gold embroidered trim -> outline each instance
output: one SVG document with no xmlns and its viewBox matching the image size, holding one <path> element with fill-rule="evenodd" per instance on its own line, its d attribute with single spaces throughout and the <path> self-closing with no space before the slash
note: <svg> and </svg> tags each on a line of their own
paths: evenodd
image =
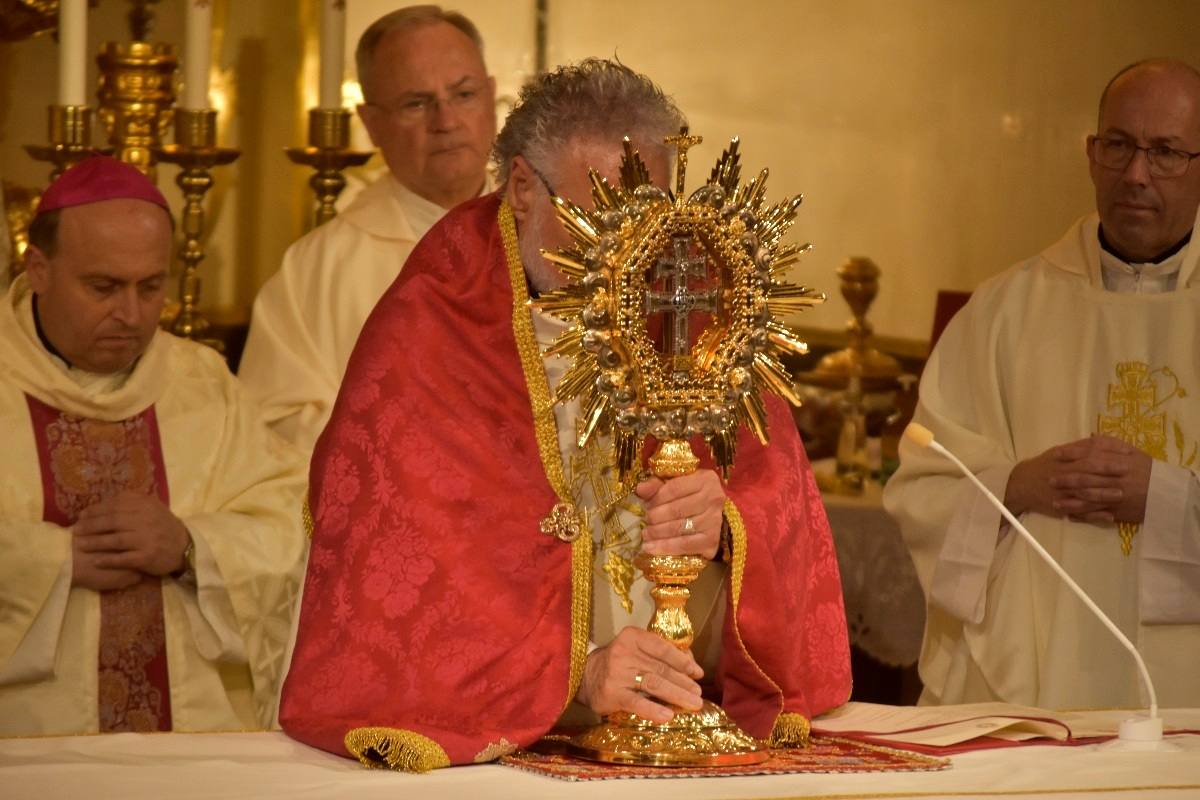
<svg viewBox="0 0 1200 800">
<path fill-rule="evenodd" d="M 737 622 L 737 616 L 748 549 L 748 541 L 744 522 L 736 506 L 731 499 L 726 498 L 722 513 L 729 525 L 732 542 L 733 557 L 729 573 L 730 577 L 732 625 L 738 646 L 747 659 L 764 679 L 775 689 L 779 698 L 779 714 L 776 725 L 783 714 L 783 691 L 754 660 L 744 645 Z"/>
<path fill-rule="evenodd" d="M 582 537 L 572 545 L 572 621 L 571 661 L 568 692 L 563 704 L 563 711 L 567 708 L 577 693 L 582 680 L 587 654 L 587 647 L 590 630 L 592 562 L 592 544 L 589 537 Z"/>
<path fill-rule="evenodd" d="M 558 432 L 553 410 L 554 402 L 549 389 L 530 314 L 526 278 L 518 247 L 515 223 L 511 208 L 503 201 L 499 208 L 498 220 L 508 266 L 513 298 L 512 325 L 534 417 L 534 428 L 539 452 L 546 478 L 562 503 L 574 505 L 565 480 L 558 440 Z M 568 693 L 563 703 L 564 710 L 574 697 L 582 680 L 590 623 L 592 545 L 591 536 L 579 536 L 572 544 L 572 596 L 571 651 Z"/>
<path fill-rule="evenodd" d="M 634 524 L 639 529 L 644 523 L 644 512 L 639 503 L 630 500 L 631 493 L 641 478 L 640 464 L 635 467 L 625 482 L 618 480 L 614 454 L 609 437 L 593 437 L 584 448 L 577 450 L 570 459 L 569 469 L 572 497 L 581 502 L 589 488 L 596 508 L 584 508 L 590 534 L 593 520 L 600 534 L 593 557 L 604 562 L 593 579 L 606 581 L 626 612 L 632 614 L 631 588 L 636 577 L 633 559 L 639 549 L 640 531 L 635 542 L 632 530 L 625 529 L 622 511 L 636 517 Z M 582 419 L 577 422 L 582 428 Z"/>
<path fill-rule="evenodd" d="M 1166 413 L 1161 410 L 1164 404 L 1175 397 L 1183 398 L 1188 395 L 1173 370 L 1166 366 L 1153 369 L 1145 362 L 1128 361 L 1117 363 L 1115 367 L 1117 382 L 1109 384 L 1104 405 L 1113 415 L 1097 414 L 1097 432 L 1113 436 L 1140 449 L 1156 460 L 1167 461 Z M 1122 522 L 1117 525 L 1122 553 L 1128 557 L 1131 553 L 1133 540 L 1141 527 L 1138 523 Z M 1173 424 L 1177 448 L 1180 452 L 1180 463 L 1183 464 L 1184 436 L 1177 419 Z M 1160 385 L 1160 380 L 1169 381 L 1174 385 Z"/>
<path fill-rule="evenodd" d="M 307 537 L 311 542 L 315 526 L 314 521 L 310 507 L 307 490 L 306 490 L 302 506 L 302 518 L 303 526 Z"/>
<path fill-rule="evenodd" d="M 473 759 L 474 763 L 484 763 L 496 760 L 500 758 L 511 754 L 518 749 L 518 745 L 510 741 L 503 737 L 496 742 L 491 742 L 478 753 Z"/>
<path fill-rule="evenodd" d="M 810 741 L 811 727 L 810 721 L 802 715 L 790 712 L 779 714 L 768 742 L 771 747 L 807 747 Z"/>
<path fill-rule="evenodd" d="M 1123 555 L 1128 556 L 1131 554 L 1133 540 L 1140 528 L 1140 524 L 1131 522 L 1120 522 L 1117 527 L 1119 536 L 1120 544 Z"/>
<path fill-rule="evenodd" d="M 450 760 L 440 745 L 433 740 L 414 731 L 383 727 L 361 727 L 350 730 L 344 737 L 344 743 L 348 751 L 367 767 L 417 773 L 450 766 Z"/>
</svg>

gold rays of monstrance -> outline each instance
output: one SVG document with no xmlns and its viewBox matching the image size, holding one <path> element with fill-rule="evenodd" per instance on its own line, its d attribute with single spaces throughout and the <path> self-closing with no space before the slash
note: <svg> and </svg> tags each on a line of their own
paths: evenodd
<svg viewBox="0 0 1200 800">
<path fill-rule="evenodd" d="M 785 281 L 785 273 L 810 246 L 780 243 L 797 216 L 801 195 L 768 206 L 766 198 L 767 169 L 743 186 L 737 138 L 719 157 L 706 184 L 684 196 L 688 149 L 702 140 L 684 130 L 665 140 L 677 150 L 675 191 L 654 185 L 646 166 L 627 138 L 617 184 L 590 170 L 593 206 L 589 211 L 559 196 L 553 199 L 560 220 L 574 241 L 568 247 L 543 254 L 568 277 L 568 285 L 537 298 L 534 305 L 571 324 L 544 354 L 573 360 L 557 387 L 556 401 L 566 404 L 578 398 L 583 416 L 577 443 L 582 448 L 596 435 L 612 437 L 616 464 L 622 482 L 635 470 L 646 437 L 654 437 L 659 447 L 649 461 L 656 475 L 667 478 L 693 472 L 699 464 L 688 439 L 703 436 L 719 469 L 726 475 L 734 461 L 738 426 L 746 425 L 764 445 L 768 442 L 767 416 L 761 393 L 770 390 L 796 405 L 800 404 L 783 357 L 807 353 L 807 345 L 782 319 L 824 301 L 824 294 Z M 682 766 L 754 763 L 767 758 L 766 745 L 745 734 L 713 703 L 695 713 L 677 709 L 673 721 L 661 726 L 631 714 L 616 714 L 572 740 L 576 754 L 608 762 Z M 643 553 L 634 562 L 654 585 L 656 608 L 649 628 L 683 650 L 690 647 L 694 634 L 684 608 L 689 584 L 708 563 L 700 556 L 649 556 Z"/>
</svg>

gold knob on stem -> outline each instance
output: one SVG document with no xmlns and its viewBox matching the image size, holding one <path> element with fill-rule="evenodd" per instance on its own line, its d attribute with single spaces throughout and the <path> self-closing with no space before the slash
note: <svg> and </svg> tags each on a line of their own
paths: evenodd
<svg viewBox="0 0 1200 800">
<path fill-rule="evenodd" d="M 635 564 L 654 585 L 650 592 L 655 601 L 655 611 L 647 628 L 682 650 L 690 648 L 694 638 L 694 630 L 685 608 L 690 595 L 689 585 L 697 579 L 709 561 L 698 555 L 671 556 L 667 555 L 650 555 L 642 552 L 635 559 Z M 649 462 L 654 475 L 665 480 L 690 474 L 696 471 L 700 463 L 687 440 L 680 439 L 668 439 L 661 442 Z"/>
<path fill-rule="evenodd" d="M 689 585 L 697 579 L 708 562 L 703 557 L 689 555 L 681 556 L 649 555 L 641 552 L 634 560 L 635 565 L 653 585 L 651 595 L 655 602 L 655 610 L 647 628 L 681 650 L 688 650 L 694 639 L 694 628 L 687 613 L 686 604 L 690 596 Z"/>
<path fill-rule="evenodd" d="M 700 575 L 708 561 L 696 555 L 669 556 L 640 553 L 633 562 L 654 585 L 650 592 L 655 601 L 655 611 L 647 628 L 684 651 L 691 646 L 694 638 L 694 630 L 686 609 L 686 603 L 691 593 L 687 587 Z M 669 439 L 661 442 L 649 461 L 653 474 L 660 478 L 667 479 L 694 473 L 700 462 L 685 439 Z"/>
</svg>

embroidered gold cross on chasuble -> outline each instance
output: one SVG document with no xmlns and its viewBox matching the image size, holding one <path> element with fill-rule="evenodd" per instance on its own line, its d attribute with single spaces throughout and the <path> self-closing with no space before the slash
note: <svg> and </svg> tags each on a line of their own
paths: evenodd
<svg viewBox="0 0 1200 800">
<path fill-rule="evenodd" d="M 637 470 L 626 482 L 619 481 L 611 441 L 606 437 L 595 437 L 583 448 L 575 450 L 570 459 L 570 491 L 578 507 L 583 508 L 588 532 L 593 531 L 593 520 L 600 526 L 599 541 L 594 547 L 600 559 L 603 576 L 627 613 L 632 613 L 631 589 L 635 576 L 633 561 L 640 547 L 640 532 L 644 512 L 631 491 L 640 478 Z M 631 515 L 634 519 L 627 530 L 625 519 Z"/>
<path fill-rule="evenodd" d="M 1181 385 L 1177 374 L 1167 366 L 1152 368 L 1147 363 L 1136 361 L 1118 362 L 1115 368 L 1116 382 L 1109 384 L 1104 405 L 1110 413 L 1098 415 L 1097 433 L 1110 435 L 1137 447 L 1156 460 L 1169 461 L 1167 446 L 1167 429 L 1168 415 L 1162 408 L 1171 398 L 1186 398 L 1187 392 Z M 1188 445 L 1188 438 L 1178 420 L 1171 421 L 1178 465 L 1191 468 L 1197 457 L 1198 443 L 1194 440 Z M 1121 522 L 1118 527 L 1122 551 L 1126 556 L 1130 554 L 1134 537 L 1139 529 L 1139 523 Z"/>
</svg>

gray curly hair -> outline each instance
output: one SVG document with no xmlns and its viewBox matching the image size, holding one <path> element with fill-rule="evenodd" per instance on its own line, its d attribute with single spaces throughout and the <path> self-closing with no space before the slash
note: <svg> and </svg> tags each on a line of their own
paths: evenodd
<svg viewBox="0 0 1200 800">
<path fill-rule="evenodd" d="M 619 142 L 626 136 L 648 142 L 659 142 L 664 137 L 678 132 L 687 120 L 672 99 L 647 77 L 613 60 L 591 58 L 533 77 L 521 90 L 517 103 L 509 114 L 493 148 L 493 156 L 501 185 L 507 181 L 513 157 L 520 154 L 537 168 L 548 173 L 555 149 L 575 138 Z M 670 156 L 667 145 L 662 144 L 664 155 Z"/>
</svg>

